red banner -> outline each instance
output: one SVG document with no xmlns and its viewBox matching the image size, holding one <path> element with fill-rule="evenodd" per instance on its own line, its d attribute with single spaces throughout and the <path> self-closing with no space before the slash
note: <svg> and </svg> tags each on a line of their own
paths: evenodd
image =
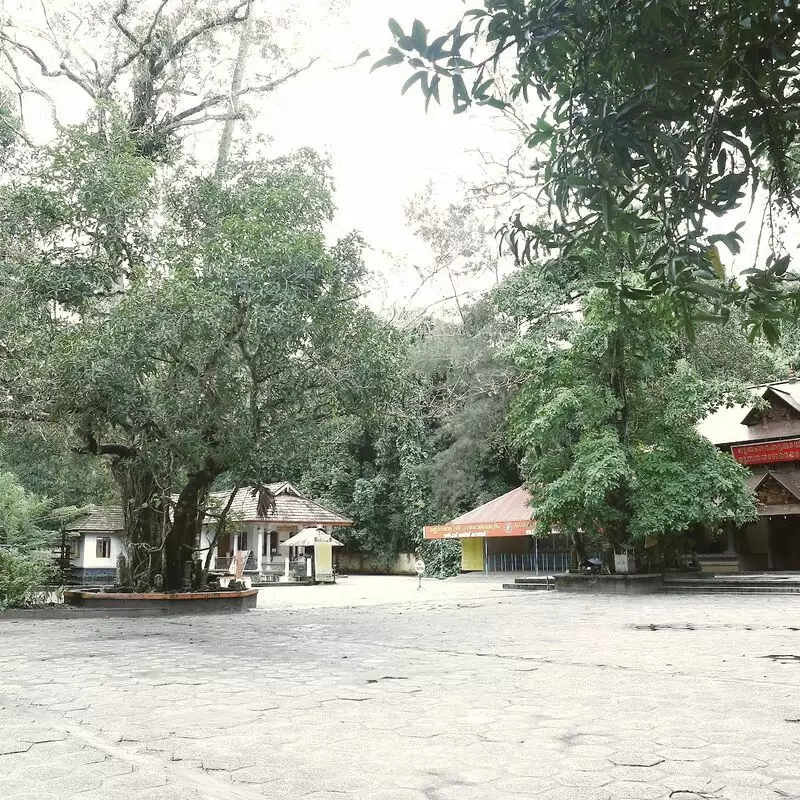
<svg viewBox="0 0 800 800">
<path fill-rule="evenodd" d="M 791 439 L 748 445 L 738 445 L 731 448 L 732 455 L 736 461 L 744 465 L 756 465 L 795 461 L 800 461 L 800 439 Z"/>
</svg>

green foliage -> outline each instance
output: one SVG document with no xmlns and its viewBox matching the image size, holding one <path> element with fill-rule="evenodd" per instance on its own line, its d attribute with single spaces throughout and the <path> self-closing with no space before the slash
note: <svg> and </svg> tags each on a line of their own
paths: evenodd
<svg viewBox="0 0 800 800">
<path fill-rule="evenodd" d="M 734 312 L 726 323 L 705 323 L 698 325 L 694 342 L 685 344 L 685 357 L 699 375 L 705 378 L 726 378 L 750 385 L 786 378 L 792 361 L 794 339 L 792 326 L 784 322 L 779 346 L 771 346 L 761 338 L 751 340 L 744 328 L 741 314 Z"/>
<path fill-rule="evenodd" d="M 449 519 L 520 484 L 515 461 L 505 444 L 505 421 L 511 382 L 508 365 L 501 358 L 498 326 L 486 301 L 464 309 L 465 322 L 454 323 L 428 320 L 414 332 L 402 332 L 385 323 L 376 323 L 372 337 L 364 341 L 373 361 L 359 360 L 370 377 L 372 404 L 352 403 L 349 414 L 336 417 L 321 428 L 299 482 L 311 493 L 354 519 L 356 527 L 339 533 L 348 546 L 389 562 L 400 552 L 421 552 L 433 574 L 458 572 L 458 545 L 422 542 L 422 527 Z M 374 403 L 376 397 L 383 398 L 376 409 Z M 444 552 L 444 565 L 438 562 Z"/>
<path fill-rule="evenodd" d="M 90 504 L 111 505 L 119 503 L 119 494 L 107 466 L 95 458 L 74 453 L 69 449 L 75 441 L 57 426 L 20 425 L 16 424 L 5 429 L 0 437 L 0 464 L 15 476 L 21 485 L 32 494 L 49 497 L 54 508 L 69 507 L 84 507 Z"/>
<path fill-rule="evenodd" d="M 774 341 L 779 331 L 775 321 L 796 298 L 789 253 L 782 248 L 773 221 L 782 210 L 796 216 L 793 152 L 798 144 L 797 79 L 800 72 L 800 15 L 793 3 L 764 4 L 761 0 L 707 0 L 689 5 L 682 0 L 564 3 L 541 0 L 485 0 L 483 6 L 470 10 L 456 26 L 438 37 L 421 36 L 424 26 L 415 20 L 411 32 L 393 20 L 389 25 L 396 44 L 379 64 L 407 63 L 416 72 L 405 86 L 417 79 L 427 102 L 439 98 L 440 83 L 450 84 L 454 110 L 459 113 L 474 104 L 502 108 L 535 101 L 543 107 L 526 140 L 538 166 L 543 194 L 553 212 L 549 221 L 527 221 L 518 215 L 505 229 L 512 248 L 521 260 L 558 255 L 547 267 L 559 268 L 566 259 L 579 272 L 587 267 L 582 251 L 605 252 L 620 268 L 609 282 L 632 301 L 661 296 L 691 335 L 694 322 L 710 316 L 724 319 L 731 307 L 743 308 L 748 325 Z M 726 278 L 717 245 L 735 254 L 742 244 L 738 226 L 717 234 L 709 220 L 740 207 L 761 183 L 769 193 L 770 251 L 765 262 L 731 280 Z M 641 277 L 634 287 L 622 277 L 630 271 Z"/>
<path fill-rule="evenodd" d="M 540 280 L 533 266 L 526 270 L 530 292 L 527 303 L 517 299 L 505 308 L 520 321 L 528 321 L 526 333 L 511 352 L 525 379 L 512 405 L 512 430 L 525 455 L 523 467 L 533 497 L 538 529 L 543 532 L 558 528 L 569 533 L 602 538 L 611 543 L 677 536 L 699 527 L 712 531 L 728 520 L 740 525 L 756 517 L 755 505 L 743 482 L 747 472 L 696 432 L 695 424 L 718 405 L 743 400 L 744 390 L 735 382 L 701 378 L 681 356 L 681 341 L 654 299 L 629 307 L 603 290 L 591 290 L 578 305 L 543 305 L 544 298 L 553 296 L 550 288 L 537 295 L 532 291 Z M 508 291 L 498 293 L 500 303 L 509 297 Z"/>
<path fill-rule="evenodd" d="M 52 507 L 52 502 L 48 499 L 37 496 L 22 487 L 15 476 L 8 472 L 0 472 L 0 543 L 27 552 L 53 547 L 55 532 L 45 529 L 42 523 L 47 521 Z"/>
<path fill-rule="evenodd" d="M 14 550 L 0 549 L 0 611 L 27 606 L 38 600 L 37 594 L 53 579 L 55 572 L 51 558 L 40 552 L 25 552 Z"/>
<path fill-rule="evenodd" d="M 54 528 L 52 505 L 48 499 L 37 496 L 25 490 L 11 473 L 0 471 L 0 557 L 0 611 L 10 607 L 21 607 L 37 601 L 37 593 L 55 580 L 56 574 L 52 551 L 58 532 L 45 528 L 48 523 Z"/>
</svg>

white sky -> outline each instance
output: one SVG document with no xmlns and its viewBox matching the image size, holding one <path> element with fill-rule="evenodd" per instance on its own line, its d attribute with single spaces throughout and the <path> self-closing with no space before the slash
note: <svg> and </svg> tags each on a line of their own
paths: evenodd
<svg viewBox="0 0 800 800">
<path fill-rule="evenodd" d="M 321 23 L 311 20 L 303 49 L 326 56 L 324 61 L 277 93 L 268 103 L 268 113 L 260 118 L 257 128 L 272 137 L 278 151 L 306 145 L 331 155 L 336 186 L 337 215 L 332 233 L 339 235 L 354 228 L 361 231 L 373 251 L 366 258 L 371 269 L 386 273 L 391 269 L 385 250 L 411 262 L 429 260 L 430 254 L 413 236 L 405 224 L 404 204 L 432 180 L 443 200 L 458 195 L 458 180 L 477 181 L 481 173 L 475 147 L 508 148 L 506 138 L 496 130 L 496 118 L 488 109 L 454 116 L 446 93 L 441 106 L 432 103 L 427 114 L 418 86 L 402 97 L 400 90 L 410 71 L 403 65 L 370 72 L 370 67 L 393 42 L 387 23 L 394 16 L 406 30 L 417 16 L 434 32 L 445 31 L 458 20 L 466 7 L 458 0 L 351 0 L 345 9 Z M 386 275 L 390 298 L 372 298 L 376 305 L 408 295 L 416 285 L 416 275 L 410 268 Z M 417 299 L 426 305 L 447 289 L 442 282 L 436 282 Z M 341 69 L 339 65 L 351 63 L 360 52 L 369 47 L 372 55 L 351 68 Z M 472 288 L 486 288 L 492 283 L 489 275 Z"/>
</svg>

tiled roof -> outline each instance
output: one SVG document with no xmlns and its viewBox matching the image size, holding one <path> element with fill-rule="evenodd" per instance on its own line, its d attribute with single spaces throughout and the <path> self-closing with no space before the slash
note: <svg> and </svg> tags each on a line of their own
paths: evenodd
<svg viewBox="0 0 800 800">
<path fill-rule="evenodd" d="M 258 496 L 249 488 L 239 489 L 231 506 L 230 513 L 232 517 L 240 521 L 251 522 L 298 523 L 311 525 L 352 526 L 353 521 L 314 502 L 305 497 L 289 482 L 267 485 L 275 498 L 275 506 L 266 517 L 258 516 Z M 219 508 L 224 507 L 230 496 L 230 492 L 212 492 L 212 499 Z M 213 518 L 208 518 L 207 522 L 213 522 Z"/>
<path fill-rule="evenodd" d="M 519 487 L 464 514 L 446 524 L 451 525 L 482 523 L 511 522 L 530 522 L 532 517 L 532 510 L 529 504 L 531 499 L 530 493 L 523 487 Z"/>
<path fill-rule="evenodd" d="M 795 471 L 775 470 L 756 475 L 749 476 L 746 482 L 751 489 L 757 490 L 765 480 L 771 477 L 796 498 L 800 501 L 800 475 Z"/>
<path fill-rule="evenodd" d="M 771 420 L 768 429 L 758 424 L 748 426 L 743 423 L 753 409 L 752 405 L 735 405 L 730 408 L 721 408 L 712 413 L 699 423 L 697 427 L 698 431 L 716 445 L 729 445 L 800 436 L 800 420 Z M 751 391 L 754 399 L 765 394 L 769 388 L 793 407 L 800 407 L 800 382 L 792 380 L 752 387 Z"/>
<path fill-rule="evenodd" d="M 239 489 L 230 510 L 231 516 L 237 520 L 247 522 L 295 523 L 308 525 L 353 526 L 353 521 L 306 498 L 288 482 L 267 485 L 275 498 L 275 506 L 266 517 L 260 517 L 257 512 L 258 499 L 249 488 Z M 121 507 L 97 507 L 91 506 L 86 515 L 67 525 L 65 531 L 78 533 L 91 532 L 124 532 L 124 521 Z M 230 492 L 216 492 L 211 495 L 212 502 L 220 508 L 224 507 L 230 496 Z M 213 522 L 213 518 L 207 518 L 207 522 Z"/>
<path fill-rule="evenodd" d="M 119 532 L 124 531 L 124 521 L 122 509 L 118 507 L 102 507 L 90 506 L 86 515 L 65 526 L 65 531 L 78 533 L 93 532 Z"/>
</svg>

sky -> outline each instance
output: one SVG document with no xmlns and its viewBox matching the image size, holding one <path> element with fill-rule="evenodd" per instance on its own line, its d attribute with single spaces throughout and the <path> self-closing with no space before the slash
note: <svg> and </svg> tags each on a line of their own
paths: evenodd
<svg viewBox="0 0 800 800">
<path fill-rule="evenodd" d="M 410 73 L 405 65 L 370 72 L 371 66 L 393 42 L 388 26 L 389 17 L 395 17 L 406 30 L 418 16 L 431 31 L 445 31 L 457 21 L 466 7 L 458 0 L 351 0 L 340 11 L 325 18 L 324 23 L 312 18 L 306 25 L 302 48 L 308 52 L 325 55 L 322 61 L 271 98 L 255 128 L 271 136 L 278 151 L 306 145 L 331 155 L 338 211 L 331 233 L 340 235 L 350 230 L 359 230 L 368 242 L 367 265 L 384 276 L 385 291 L 370 299 L 378 307 L 407 296 L 416 288 L 416 275 L 410 264 L 430 260 L 430 251 L 415 238 L 405 222 L 404 205 L 431 180 L 442 202 L 462 196 L 458 181 L 478 182 L 482 172 L 476 147 L 507 151 L 509 140 L 498 128 L 497 114 L 486 109 L 454 116 L 445 94 L 442 107 L 432 103 L 426 114 L 421 92 L 416 88 L 401 96 L 401 87 Z M 447 289 L 441 282 L 435 282 L 415 300 L 426 305 Z M 366 48 L 372 54 L 351 68 L 341 69 Z M 471 284 L 471 289 L 489 288 L 492 279 L 490 275 Z"/>
<path fill-rule="evenodd" d="M 404 205 L 430 181 L 442 202 L 463 197 L 461 185 L 479 182 L 484 174 L 477 148 L 503 157 L 513 145 L 495 113 L 484 108 L 453 116 L 446 94 L 441 107 L 433 103 L 427 113 L 417 87 L 403 97 L 399 91 L 410 71 L 403 65 L 370 73 L 370 67 L 392 43 L 387 21 L 394 16 L 406 30 L 417 16 L 434 32 L 447 31 L 467 8 L 461 0 L 256 0 L 257 14 L 286 18 L 279 35 L 291 51 L 294 64 L 304 63 L 313 55 L 321 58 L 313 67 L 272 94 L 249 103 L 255 114 L 249 130 L 271 138 L 272 153 L 281 154 L 306 145 L 330 156 L 335 183 L 337 214 L 327 233 L 333 239 L 354 229 L 361 233 L 369 246 L 365 261 L 380 278 L 367 300 L 376 310 L 403 304 L 419 284 L 414 266 L 431 262 L 431 251 L 413 235 L 405 220 Z M 744 242 L 739 256 L 722 251 L 722 261 L 734 273 L 754 265 L 765 200 L 760 196 L 751 210 L 748 204 L 715 224 L 721 233 L 741 222 Z M 67 81 L 53 83 L 63 121 L 78 121 L 86 112 L 85 98 L 79 97 Z M 192 134 L 193 146 L 213 159 L 219 131 L 197 129 Z M 432 283 L 414 299 L 424 307 L 449 290 L 444 279 Z M 32 99 L 29 114 L 43 131 L 48 126 L 45 108 Z M 47 0 L 47 7 L 78 9 L 89 0 Z M 477 293 L 491 286 L 493 277 L 487 274 L 464 287 Z M 0 0 L 0 12 L 11 4 L 23 9 L 22 0 Z M 372 55 L 351 66 L 357 55 L 368 48 Z M 252 72 L 264 67 L 255 56 L 248 65 Z M 788 231 L 789 244 L 797 247 L 797 233 Z M 767 255 L 767 238 L 763 238 L 760 261 Z M 439 308 L 442 313 L 454 313 L 453 305 Z M 223 0 L 190 0 L 205 4 Z"/>
</svg>

